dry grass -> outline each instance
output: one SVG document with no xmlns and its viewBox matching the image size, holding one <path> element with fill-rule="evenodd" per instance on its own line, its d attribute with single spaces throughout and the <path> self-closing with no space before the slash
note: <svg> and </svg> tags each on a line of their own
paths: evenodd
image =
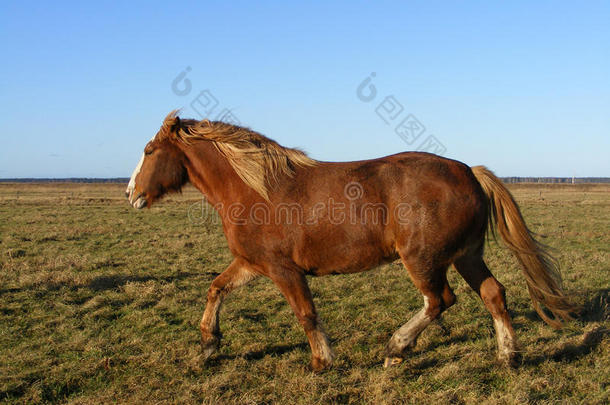
<svg viewBox="0 0 610 405">
<path fill-rule="evenodd" d="M 122 185 L 94 184 L 0 184 L 0 400 L 12 403 L 48 402 L 299 403 L 607 403 L 610 399 L 610 297 L 610 190 L 609 186 L 533 185 L 511 186 L 531 228 L 541 236 L 542 241 L 556 248 L 566 285 L 582 308 L 580 318 L 558 332 L 543 324 L 532 309 L 516 260 L 492 241 L 487 253 L 489 267 L 507 288 L 507 296 L 522 350 L 523 365 L 515 371 L 495 366 L 495 342 L 491 319 L 477 298 L 453 270 L 449 278 L 459 302 L 423 333 L 411 357 L 399 367 L 385 371 L 382 366 L 382 349 L 394 330 L 418 310 L 422 300 L 400 266 L 394 263 L 366 273 L 311 279 L 311 287 L 337 355 L 334 369 L 320 374 L 310 372 L 308 365 L 310 355 L 305 336 L 278 290 L 267 280 L 259 280 L 229 296 L 222 313 L 223 345 L 216 356 L 203 365 L 199 359 L 198 326 L 208 285 L 231 260 L 219 225 L 190 223 L 186 212 L 201 197 L 191 189 L 148 210 L 136 212 L 124 201 Z"/>
</svg>

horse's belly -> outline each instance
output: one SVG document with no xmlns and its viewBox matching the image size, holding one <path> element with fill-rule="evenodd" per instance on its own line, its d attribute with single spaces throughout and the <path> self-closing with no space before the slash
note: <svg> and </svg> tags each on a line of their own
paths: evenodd
<svg viewBox="0 0 610 405">
<path fill-rule="evenodd" d="M 350 241 L 334 242 L 330 240 L 319 241 L 319 243 L 310 243 L 295 249 L 295 253 L 292 258 L 298 266 L 306 270 L 308 274 L 319 276 L 331 274 L 339 274 L 354 273 L 369 270 L 382 264 L 396 260 L 398 256 L 395 250 L 384 246 L 380 237 L 376 240 L 362 241 Z"/>
</svg>

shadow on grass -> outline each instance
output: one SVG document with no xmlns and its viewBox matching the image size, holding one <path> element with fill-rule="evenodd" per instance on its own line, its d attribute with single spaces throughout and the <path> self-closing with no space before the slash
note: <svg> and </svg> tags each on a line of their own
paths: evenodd
<svg viewBox="0 0 610 405">
<path fill-rule="evenodd" d="M 87 288 L 95 292 L 111 290 L 121 287 L 130 282 L 145 282 L 149 281 L 166 282 L 170 282 L 178 280 L 183 280 L 188 278 L 201 277 L 210 278 L 210 274 L 180 272 L 169 276 L 145 276 L 118 274 L 99 276 L 84 284 L 79 284 L 67 285 L 61 282 L 48 282 L 41 285 L 42 289 L 38 289 L 35 293 L 41 296 L 49 292 L 56 291 L 67 287 L 73 290 L 81 288 Z M 16 288 L 8 288 L 0 289 L 0 296 L 7 294 L 14 294 L 26 291 L 33 291 L 32 287 L 18 287 Z M 215 276 L 211 274 L 212 278 Z"/>
<path fill-rule="evenodd" d="M 266 355 L 279 356 L 294 351 L 298 349 L 303 350 L 309 349 L 309 343 L 303 342 L 296 344 L 286 344 L 270 346 L 262 350 L 245 353 L 223 354 L 218 354 L 206 360 L 206 364 L 210 366 L 219 366 L 223 361 L 232 360 L 239 358 L 243 358 L 247 360 L 258 360 L 263 359 Z"/>
<path fill-rule="evenodd" d="M 471 334 L 467 333 L 461 333 L 449 337 L 445 339 L 438 340 L 430 343 L 422 348 L 416 348 L 412 353 L 423 353 L 434 350 L 440 347 L 447 347 L 452 344 L 463 343 L 470 341 L 476 337 Z"/>
<path fill-rule="evenodd" d="M 587 297 L 586 301 L 581 305 L 579 305 L 572 315 L 573 315 L 576 320 L 588 323 L 610 321 L 610 289 L 601 289 L 599 290 L 588 290 L 575 292 L 574 295 L 581 295 Z M 523 314 L 529 320 L 537 322 L 542 320 L 536 312 L 531 309 Z M 547 311 L 548 315 L 552 317 L 552 315 Z"/>
<path fill-rule="evenodd" d="M 25 290 L 24 288 L 3 288 L 5 289 L 0 289 L 0 296 L 1 296 L 8 293 L 19 293 Z"/>
<path fill-rule="evenodd" d="M 435 367 L 439 364 L 439 360 L 435 358 L 425 357 L 427 358 L 408 359 L 408 367 L 405 367 L 405 374 L 410 375 L 418 375 L 422 372 L 428 369 Z"/>
<path fill-rule="evenodd" d="M 177 280 L 182 280 L 193 277 L 200 276 L 200 273 L 191 273 L 181 272 L 170 276 L 156 277 L 158 276 L 142 276 L 130 275 L 116 274 L 96 277 L 85 286 L 91 290 L 97 292 L 116 289 L 130 282 L 141 282 L 154 281 L 171 282 Z"/>
<path fill-rule="evenodd" d="M 583 307 L 579 317 L 584 321 L 589 322 L 601 322 L 610 320 L 610 289 L 602 289 L 600 290 L 594 290 L 585 293 L 588 298 Z"/>
<path fill-rule="evenodd" d="M 254 323 L 259 323 L 264 321 L 267 317 L 265 313 L 260 312 L 256 310 L 244 308 L 235 312 L 235 316 L 245 319 Z"/>
<path fill-rule="evenodd" d="M 534 357 L 522 360 L 524 365 L 529 365 L 536 366 L 550 359 L 557 362 L 561 362 L 565 361 L 569 362 L 574 361 L 589 354 L 598 347 L 603 340 L 610 335 L 610 330 L 604 327 L 600 326 L 588 332 L 584 333 L 578 343 L 569 343 L 557 350 L 551 353 L 542 353 Z"/>
<path fill-rule="evenodd" d="M 41 402 L 50 403 L 56 403 L 64 401 L 72 395 L 82 391 L 82 386 L 80 382 L 74 379 L 69 379 L 62 381 L 55 381 L 46 379 L 42 374 L 37 373 L 33 373 L 25 377 L 20 381 L 15 384 L 12 382 L 7 386 L 5 385 L 0 391 L 0 401 L 15 402 L 19 402 L 26 403 L 26 401 L 15 401 L 25 395 L 30 390 L 32 385 L 38 383 L 40 388 Z"/>
</svg>

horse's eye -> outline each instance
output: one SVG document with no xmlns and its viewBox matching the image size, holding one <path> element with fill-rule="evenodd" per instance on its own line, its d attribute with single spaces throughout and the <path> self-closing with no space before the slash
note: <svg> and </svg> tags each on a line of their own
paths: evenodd
<svg viewBox="0 0 610 405">
<path fill-rule="evenodd" d="M 152 154 L 154 150 L 151 148 L 147 148 L 144 150 L 144 154 L 146 155 L 150 155 Z"/>
</svg>

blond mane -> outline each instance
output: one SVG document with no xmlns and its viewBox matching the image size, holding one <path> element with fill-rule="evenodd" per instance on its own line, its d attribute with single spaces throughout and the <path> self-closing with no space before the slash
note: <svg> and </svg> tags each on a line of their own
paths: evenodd
<svg viewBox="0 0 610 405">
<path fill-rule="evenodd" d="M 250 129 L 219 121 L 210 121 L 206 119 L 201 121 L 191 120 L 180 120 L 177 115 L 177 111 L 173 111 L 165 118 L 161 130 L 157 136 L 167 136 L 187 144 L 191 144 L 198 141 L 211 141 L 215 146 L 228 160 L 230 164 L 241 179 L 249 186 L 268 201 L 270 188 L 283 176 L 293 176 L 295 167 L 314 166 L 319 162 L 309 157 L 302 150 L 283 147 L 276 142 Z"/>
</svg>

